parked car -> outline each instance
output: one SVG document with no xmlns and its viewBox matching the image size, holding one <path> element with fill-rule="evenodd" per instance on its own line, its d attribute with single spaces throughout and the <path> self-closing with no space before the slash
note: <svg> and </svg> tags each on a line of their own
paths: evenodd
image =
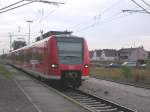
<svg viewBox="0 0 150 112">
<path fill-rule="evenodd" d="M 136 61 L 127 61 L 129 62 L 125 62 L 121 65 L 123 66 L 134 67 L 138 66 L 137 65 Z"/>
<path fill-rule="evenodd" d="M 139 68 L 146 68 L 146 64 L 142 64 L 137 67 Z"/>
<path fill-rule="evenodd" d="M 119 64 L 114 63 L 110 63 L 107 67 L 115 68 L 120 66 L 119 65 Z"/>
</svg>

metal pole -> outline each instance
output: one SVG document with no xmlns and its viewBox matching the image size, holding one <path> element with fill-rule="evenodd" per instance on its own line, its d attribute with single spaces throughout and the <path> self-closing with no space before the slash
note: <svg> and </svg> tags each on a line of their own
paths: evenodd
<svg viewBox="0 0 150 112">
<path fill-rule="evenodd" d="M 10 41 L 10 53 L 11 51 L 12 46 L 11 48 L 12 45 L 12 37 L 11 33 L 9 33 Z"/>
<path fill-rule="evenodd" d="M 25 21 L 29 23 L 29 27 L 28 30 L 29 28 L 28 39 L 28 44 L 30 44 L 30 23 L 33 23 L 33 21 L 29 20 Z"/>
<path fill-rule="evenodd" d="M 3 49 L 3 56 L 5 53 L 5 49 Z"/>
</svg>

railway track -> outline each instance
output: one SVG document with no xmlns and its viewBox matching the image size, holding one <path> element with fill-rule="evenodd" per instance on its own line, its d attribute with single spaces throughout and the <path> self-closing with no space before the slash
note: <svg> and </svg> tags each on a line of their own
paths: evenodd
<svg viewBox="0 0 150 112">
<path fill-rule="evenodd" d="M 128 108 L 115 103 L 104 99 L 98 97 L 87 93 L 83 92 L 79 90 L 75 90 L 71 88 L 66 88 L 64 89 L 54 88 L 66 95 L 74 100 L 75 100 L 81 104 L 81 105 L 87 109 L 92 112 L 136 112 L 138 111 L 134 110 Z"/>
<path fill-rule="evenodd" d="M 27 74 L 28 74 L 27 76 L 32 78 L 34 80 L 39 81 L 39 83 L 40 83 L 46 87 L 54 91 L 60 95 L 75 103 L 88 110 L 90 111 L 88 112 L 136 112 L 138 111 L 134 110 L 128 108 L 115 103 L 98 97 L 84 92 L 76 89 L 76 90 L 69 87 L 66 87 L 62 89 L 62 87 L 52 85 L 46 82 L 40 81 L 36 78 L 32 76 L 26 72 L 22 71 Z M 21 70 L 19 69 L 15 67 L 16 69 Z"/>
</svg>

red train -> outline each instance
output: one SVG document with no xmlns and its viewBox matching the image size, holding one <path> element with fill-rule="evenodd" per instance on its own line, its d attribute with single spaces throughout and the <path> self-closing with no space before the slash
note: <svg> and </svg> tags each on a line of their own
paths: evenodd
<svg viewBox="0 0 150 112">
<path fill-rule="evenodd" d="M 84 38 L 82 38 L 70 35 L 52 35 L 52 36 L 34 43 L 33 44 L 10 52 L 9 57 L 11 60 L 11 64 L 35 75 L 41 78 L 47 79 L 56 80 L 63 83 L 64 84 L 68 84 L 73 86 L 74 87 L 79 87 L 81 84 L 82 80 L 88 78 L 89 70 L 89 53 L 86 41 Z"/>
</svg>

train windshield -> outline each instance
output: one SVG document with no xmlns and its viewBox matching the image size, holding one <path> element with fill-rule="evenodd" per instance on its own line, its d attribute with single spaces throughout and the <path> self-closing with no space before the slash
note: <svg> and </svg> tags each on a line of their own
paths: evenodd
<svg viewBox="0 0 150 112">
<path fill-rule="evenodd" d="M 58 54 L 59 58 L 58 56 L 59 60 L 59 63 L 66 64 L 80 64 L 82 63 L 83 51 L 83 39 L 81 38 L 68 38 L 70 37 L 66 38 L 60 37 L 61 38 L 57 38 L 57 42 L 58 50 L 59 56 Z"/>
</svg>

